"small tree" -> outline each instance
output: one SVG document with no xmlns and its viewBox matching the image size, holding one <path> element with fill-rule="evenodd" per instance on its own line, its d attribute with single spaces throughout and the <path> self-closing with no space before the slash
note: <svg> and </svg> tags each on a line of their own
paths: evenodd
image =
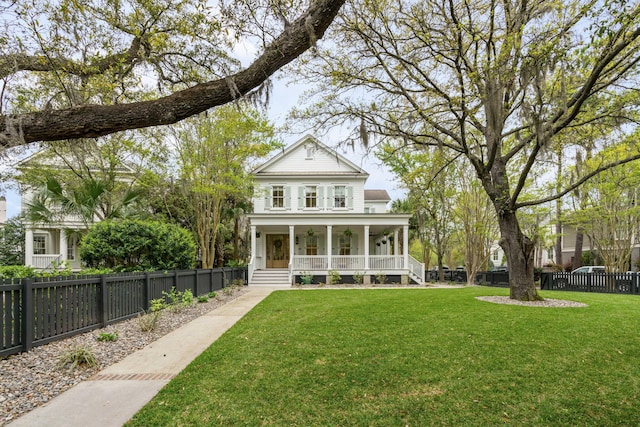
<svg viewBox="0 0 640 427">
<path fill-rule="evenodd" d="M 80 256 L 83 262 L 89 267 L 99 268 L 104 267 L 122 271 L 141 270 L 164 270 L 193 268 L 195 260 L 196 247 L 192 236 L 188 231 L 174 225 L 152 221 L 128 220 L 120 221 L 106 221 L 94 224 L 81 243 Z"/>
<path fill-rule="evenodd" d="M 4 226 L 4 228 L 0 228 L 0 266 L 19 265 L 24 265 L 24 249 L 25 233 L 24 226 L 20 217 L 15 217 L 8 220 Z"/>
<path fill-rule="evenodd" d="M 206 117 L 202 116 L 186 121 L 184 126 L 178 131 L 177 149 L 179 156 L 179 172 L 188 197 L 193 207 L 194 231 L 201 254 L 203 267 L 208 268 L 212 267 L 216 259 L 216 244 L 220 227 L 223 220 L 223 210 L 230 200 L 240 200 L 251 195 L 252 189 L 250 176 L 248 172 L 250 161 L 264 156 L 274 149 L 280 146 L 273 137 L 273 126 L 257 111 L 250 108 L 240 109 L 240 106 L 220 107 Z"/>
</svg>

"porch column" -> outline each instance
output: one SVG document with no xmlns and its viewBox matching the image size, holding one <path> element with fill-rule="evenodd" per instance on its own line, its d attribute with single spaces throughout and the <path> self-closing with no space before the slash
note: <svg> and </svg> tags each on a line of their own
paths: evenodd
<svg viewBox="0 0 640 427">
<path fill-rule="evenodd" d="M 327 225 L 327 249 L 326 247 L 327 255 L 327 269 L 330 270 L 332 269 L 332 225 Z"/>
<path fill-rule="evenodd" d="M 404 263 L 404 267 L 406 270 L 409 266 L 409 227 L 410 226 L 407 225 L 403 226 L 403 249 Z"/>
<path fill-rule="evenodd" d="M 250 229 L 251 235 L 250 239 L 251 257 L 251 261 L 254 265 L 255 268 L 256 260 L 256 243 L 257 239 L 256 234 L 256 227 L 255 225 L 251 225 Z"/>
<path fill-rule="evenodd" d="M 393 251 L 392 255 L 394 256 L 395 262 L 396 263 L 395 268 L 399 268 L 398 264 L 397 266 L 398 260 L 397 255 L 401 254 L 400 253 L 398 244 L 399 242 L 399 238 L 398 233 L 399 235 L 399 229 L 395 228 L 397 229 L 394 229 L 394 236 Z"/>
<path fill-rule="evenodd" d="M 295 250 L 294 252 L 295 246 L 295 226 L 291 225 L 289 227 L 289 263 L 293 263 L 294 256 Z"/>
<path fill-rule="evenodd" d="M 364 246 L 365 266 L 364 265 L 365 270 L 369 270 L 369 251 L 370 241 L 369 232 L 370 226 L 365 224 L 364 229 Z"/>
<path fill-rule="evenodd" d="M 67 246 L 67 237 L 66 230 L 60 228 L 59 233 L 59 249 L 61 257 L 61 261 L 63 261 L 67 260 L 68 247 Z"/>
<path fill-rule="evenodd" d="M 33 266 L 33 229 L 26 229 L 25 234 L 25 266 Z"/>
</svg>

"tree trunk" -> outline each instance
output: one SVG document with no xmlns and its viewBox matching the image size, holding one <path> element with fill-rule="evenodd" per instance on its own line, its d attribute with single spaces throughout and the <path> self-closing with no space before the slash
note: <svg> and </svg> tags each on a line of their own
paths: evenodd
<svg viewBox="0 0 640 427">
<path fill-rule="evenodd" d="M 500 245 L 506 254 L 509 272 L 510 298 L 525 301 L 542 300 L 536 290 L 534 280 L 534 244 L 528 237 L 523 234 L 520 227 L 515 212 L 503 212 L 497 216 L 501 234 Z"/>
<path fill-rule="evenodd" d="M 577 227 L 576 232 L 576 236 L 574 254 L 572 268 L 574 270 L 581 267 L 582 261 L 582 254 L 584 235 L 581 229 Z"/>
<path fill-rule="evenodd" d="M 233 258 L 235 261 L 239 261 L 239 243 L 240 239 L 239 220 L 239 216 L 236 211 L 235 213 L 234 211 L 234 223 L 233 246 Z"/>
</svg>

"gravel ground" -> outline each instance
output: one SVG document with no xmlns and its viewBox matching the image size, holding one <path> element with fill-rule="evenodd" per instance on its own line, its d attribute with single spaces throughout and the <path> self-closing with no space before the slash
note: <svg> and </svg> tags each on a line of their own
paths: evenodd
<svg viewBox="0 0 640 427">
<path fill-rule="evenodd" d="M 128 320 L 63 340 L 34 348 L 30 352 L 14 355 L 0 361 L 0 427 L 45 403 L 64 391 L 89 378 L 101 370 L 123 359 L 130 354 L 194 319 L 236 298 L 246 292 L 246 287 L 233 287 L 217 293 L 216 298 L 204 303 L 196 303 L 179 311 L 163 310 L 155 330 L 151 332 L 142 332 L 137 318 Z M 58 367 L 58 359 L 62 354 L 76 346 L 90 347 L 98 365 L 92 368 L 81 367 L 74 370 Z M 118 340 L 110 342 L 102 342 L 95 340 L 100 334 L 117 332 Z"/>
<path fill-rule="evenodd" d="M 552 299 L 545 299 L 542 301 L 521 301 L 512 299 L 507 296 L 481 296 L 475 298 L 479 300 L 501 304 L 506 304 L 537 307 L 566 308 L 571 307 L 587 307 L 587 304 L 575 301 Z"/>
</svg>

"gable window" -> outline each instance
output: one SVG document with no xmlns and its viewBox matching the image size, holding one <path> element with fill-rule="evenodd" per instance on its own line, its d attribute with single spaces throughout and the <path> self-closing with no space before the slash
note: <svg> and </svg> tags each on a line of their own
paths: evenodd
<svg viewBox="0 0 640 427">
<path fill-rule="evenodd" d="M 499 253 L 498 250 L 497 250 L 493 252 L 493 261 L 498 261 L 499 257 Z"/>
<path fill-rule="evenodd" d="M 277 208 L 283 208 L 284 206 L 284 187 L 282 186 L 273 186 L 272 189 L 272 207 Z"/>
<path fill-rule="evenodd" d="M 46 236 L 42 235 L 34 235 L 33 238 L 33 254 L 38 255 L 42 255 L 46 254 Z"/>
<path fill-rule="evenodd" d="M 346 208 L 346 187 L 344 186 L 335 186 L 334 191 L 334 207 L 337 208 Z"/>
<path fill-rule="evenodd" d="M 318 237 L 316 236 L 308 236 L 306 239 L 306 255 L 317 255 L 318 253 Z"/>
<path fill-rule="evenodd" d="M 306 158 L 307 160 L 311 160 L 314 158 L 315 148 L 315 144 L 311 143 L 309 143 L 305 145 L 306 151 Z"/>
<path fill-rule="evenodd" d="M 344 236 L 340 236 L 339 243 L 339 255 L 351 255 L 351 237 Z"/>
<path fill-rule="evenodd" d="M 315 186 L 306 186 L 305 189 L 305 207 L 308 208 L 316 208 L 317 206 L 317 187 Z"/>
</svg>

